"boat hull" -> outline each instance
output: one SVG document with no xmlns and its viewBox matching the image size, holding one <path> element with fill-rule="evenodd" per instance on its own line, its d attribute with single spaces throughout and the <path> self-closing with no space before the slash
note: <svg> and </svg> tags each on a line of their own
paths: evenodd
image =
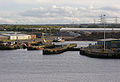
<svg viewBox="0 0 120 82">
<path fill-rule="evenodd" d="M 68 44 L 66 45 L 61 45 L 58 47 L 46 49 L 43 50 L 43 55 L 47 55 L 56 54 L 64 53 L 63 52 L 67 51 L 71 50 L 70 51 L 75 49 L 73 48 L 77 46 L 77 44 Z M 60 46 L 61 46 L 61 47 L 60 48 Z"/>
</svg>

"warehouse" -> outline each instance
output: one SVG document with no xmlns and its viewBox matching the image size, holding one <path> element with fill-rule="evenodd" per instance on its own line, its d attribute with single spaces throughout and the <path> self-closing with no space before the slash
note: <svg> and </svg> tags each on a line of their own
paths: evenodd
<svg viewBox="0 0 120 82">
<path fill-rule="evenodd" d="M 20 34 L 16 35 L 16 36 L 18 40 L 27 39 L 31 39 L 31 35 L 23 34 Z"/>
<path fill-rule="evenodd" d="M 31 39 L 31 35 L 23 34 L 11 34 L 9 35 L 10 34 L 6 35 L 9 37 L 9 40 L 22 40 L 27 39 Z"/>
<path fill-rule="evenodd" d="M 0 35 L 0 40 L 7 40 L 5 39 L 14 40 L 20 40 L 31 39 L 36 38 L 36 35 L 33 35 L 23 34 L 19 32 L 1 32 Z"/>
</svg>

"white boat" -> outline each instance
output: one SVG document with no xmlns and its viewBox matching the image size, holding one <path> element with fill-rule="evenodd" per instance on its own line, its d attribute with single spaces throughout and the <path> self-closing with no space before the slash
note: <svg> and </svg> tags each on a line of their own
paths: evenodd
<svg viewBox="0 0 120 82">
<path fill-rule="evenodd" d="M 58 37 L 54 39 L 53 42 L 63 42 L 66 41 L 62 39 L 62 37 Z"/>
</svg>

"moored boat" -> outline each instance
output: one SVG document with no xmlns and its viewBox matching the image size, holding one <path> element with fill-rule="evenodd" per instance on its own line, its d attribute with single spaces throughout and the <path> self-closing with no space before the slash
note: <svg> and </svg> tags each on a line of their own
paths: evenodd
<svg viewBox="0 0 120 82">
<path fill-rule="evenodd" d="M 53 42 L 64 42 L 66 40 L 61 39 L 63 38 L 58 37 L 54 39 Z"/>
<path fill-rule="evenodd" d="M 43 51 L 43 55 L 58 54 L 63 53 L 63 52 L 68 51 L 74 49 L 75 46 L 76 48 L 77 44 L 67 44 L 65 45 L 56 45 L 52 48 L 44 49 Z"/>
<path fill-rule="evenodd" d="M 19 46 L 16 42 L 10 42 L 4 41 L 0 41 L 0 50 L 8 50 L 19 49 L 20 48 L 20 44 Z"/>
<path fill-rule="evenodd" d="M 45 46 L 43 45 L 44 46 L 40 45 L 42 46 L 31 46 L 27 47 L 27 50 L 43 50 Z"/>
</svg>

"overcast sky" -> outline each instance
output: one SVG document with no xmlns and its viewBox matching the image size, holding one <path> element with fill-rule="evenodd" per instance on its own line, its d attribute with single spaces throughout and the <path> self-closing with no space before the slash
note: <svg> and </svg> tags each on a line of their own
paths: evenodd
<svg viewBox="0 0 120 82">
<path fill-rule="evenodd" d="M 99 16 L 102 14 L 106 14 L 106 18 L 107 22 L 115 22 L 115 18 L 111 18 L 116 16 L 120 17 L 120 0 L 84 0 L 0 0 L 0 24 L 10 24 L 14 23 L 21 24 L 63 24 L 67 23 L 69 24 L 74 22 L 75 23 L 93 23 L 95 19 L 97 23 L 99 20 Z"/>
</svg>

